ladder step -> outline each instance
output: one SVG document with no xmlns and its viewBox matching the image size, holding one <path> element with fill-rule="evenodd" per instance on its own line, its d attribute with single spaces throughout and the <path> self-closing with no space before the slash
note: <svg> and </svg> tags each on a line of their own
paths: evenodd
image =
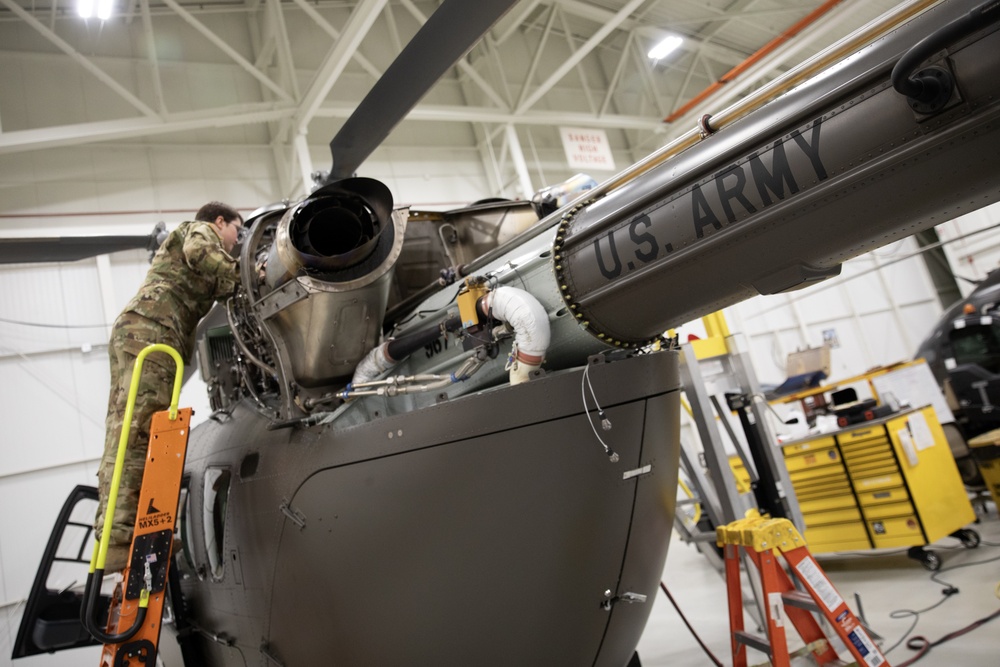
<svg viewBox="0 0 1000 667">
<path fill-rule="evenodd" d="M 689 541 L 694 542 L 714 542 L 718 539 L 716 533 L 712 532 L 701 532 L 697 533 L 693 533 Z"/>
<path fill-rule="evenodd" d="M 811 596 L 801 591 L 790 591 L 782 593 L 782 599 L 785 605 L 799 608 L 814 612 L 819 612 L 819 606 Z"/>
<path fill-rule="evenodd" d="M 739 643 L 764 653 L 770 657 L 772 656 L 772 648 L 767 638 L 740 630 L 733 633 L 733 638 Z"/>
</svg>

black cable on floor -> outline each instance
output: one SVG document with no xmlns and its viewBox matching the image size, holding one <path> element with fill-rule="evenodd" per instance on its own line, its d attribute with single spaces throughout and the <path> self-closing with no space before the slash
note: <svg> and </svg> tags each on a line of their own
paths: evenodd
<svg viewBox="0 0 1000 667">
<path fill-rule="evenodd" d="M 930 575 L 931 580 L 940 585 L 945 586 L 947 591 L 952 589 L 957 592 L 957 588 L 951 584 L 937 578 L 940 575 L 946 572 L 967 567 L 994 562 L 1000 560 L 1000 555 L 983 560 L 975 561 L 949 566 L 935 572 Z"/>
<path fill-rule="evenodd" d="M 686 626 L 699 645 L 716 667 L 723 667 L 723 665 L 703 642 L 697 633 L 690 624 L 667 588 L 664 582 L 660 581 L 660 586 Z"/>
<path fill-rule="evenodd" d="M 958 630 L 948 634 L 933 642 L 922 636 L 915 636 L 907 641 L 907 647 L 918 652 L 916 655 L 902 663 L 897 663 L 896 667 L 908 667 L 927 655 L 930 651 L 930 649 L 967 633 L 977 628 L 995 618 L 1000 616 L 1000 608 L 996 611 Z"/>
<path fill-rule="evenodd" d="M 897 642 L 887 649 L 883 651 L 883 655 L 887 655 L 904 642 L 917 625 L 921 614 L 931 611 L 941 605 L 950 598 L 951 593 L 946 593 L 942 599 L 930 606 L 920 610 L 915 610 L 901 609 L 890 612 L 889 617 L 895 619 L 902 619 L 911 616 L 913 617 L 913 621 L 908 629 Z M 954 589 L 956 594 L 958 589 Z"/>
<path fill-rule="evenodd" d="M 955 586 L 936 577 L 949 571 L 977 565 L 986 564 L 1000 560 L 1000 555 L 989 559 L 959 564 L 944 568 L 930 575 L 930 580 L 945 587 L 942 591 L 944 598 L 923 610 L 895 610 L 889 614 L 890 618 L 900 619 L 912 616 L 913 622 L 899 640 L 883 653 L 887 654 L 903 643 L 918 624 L 920 615 L 930 611 L 941 605 L 952 596 L 958 594 L 960 590 Z M 921 652 L 905 664 L 911 664 L 928 652 L 934 644 L 930 644 L 924 637 L 918 636 L 907 641 L 907 646 L 913 650 L 919 650 L 924 647 Z M 939 643 L 961 635 L 993 618 L 995 614 L 978 621 L 964 629 L 943 638 Z M 919 639 L 927 645 L 921 644 L 913 646 L 909 643 Z"/>
</svg>

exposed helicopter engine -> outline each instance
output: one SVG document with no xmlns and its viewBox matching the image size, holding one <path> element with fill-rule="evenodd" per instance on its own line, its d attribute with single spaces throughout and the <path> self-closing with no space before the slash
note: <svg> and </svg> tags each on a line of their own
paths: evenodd
<svg viewBox="0 0 1000 667">
<path fill-rule="evenodd" d="M 372 179 L 352 178 L 325 185 L 297 204 L 273 206 L 251 215 L 246 222 L 253 229 L 242 250 L 242 291 L 227 307 L 233 342 L 243 354 L 234 359 L 222 344 L 202 349 L 214 358 L 205 368 L 221 368 L 219 352 L 239 371 L 237 381 L 224 386 L 216 372 L 208 379 L 220 407 L 239 395 L 239 383 L 256 396 L 259 406 L 286 420 L 311 413 L 317 406 L 340 402 L 354 391 L 358 382 L 367 383 L 445 333 L 458 331 L 473 338 L 478 354 L 458 372 L 442 377 L 425 374 L 395 387 L 392 393 L 422 391 L 459 381 L 475 372 L 488 357 L 496 357 L 495 339 L 512 337 L 519 345 L 519 372 L 511 375 L 512 381 L 526 381 L 528 371 L 539 368 L 550 338 L 546 314 L 534 296 L 516 288 L 493 289 L 483 280 L 472 281 L 458 299 L 459 311 L 440 322 L 399 340 L 390 340 L 377 347 L 392 285 L 394 268 L 402 249 L 408 211 L 392 209 L 392 196 L 384 185 Z M 487 323 L 510 327 L 506 332 L 490 332 L 479 338 Z M 499 236 L 505 219 L 499 218 L 494 225 Z M 491 225 L 480 220 L 478 232 Z M 267 402 L 279 395 L 285 400 Z"/>
<path fill-rule="evenodd" d="M 255 222 L 243 257 L 242 274 L 244 292 L 235 309 L 256 335 L 266 332 L 266 343 L 257 337 L 255 345 L 272 364 L 259 363 L 257 367 L 273 377 L 291 398 L 301 403 L 350 376 L 360 360 L 377 342 L 388 299 L 393 270 L 404 240 L 405 212 L 392 212 L 392 196 L 384 185 L 371 179 L 355 178 L 323 187 L 296 205 L 264 211 Z M 242 349 L 250 350 L 243 342 L 240 327 L 232 329 Z"/>
<path fill-rule="evenodd" d="M 680 422 L 679 354 L 650 351 L 666 329 L 752 296 L 796 289 L 834 275 L 848 258 L 1000 199 L 1000 4 L 946 0 L 911 20 L 880 23 L 879 31 L 854 36 L 782 82 L 767 103 L 702 119 L 701 127 L 468 264 L 443 267 L 442 281 L 386 312 L 407 219 L 380 184 L 363 178 L 333 182 L 298 203 L 270 207 L 253 216 L 241 253 L 241 287 L 227 308 L 228 326 L 208 334 L 210 385 L 218 415 L 192 431 L 179 516 L 183 534 L 175 634 L 187 665 L 320 664 L 549 665 L 623 667 L 634 654 L 662 574 L 674 517 Z M 40 625 L 33 653 L 59 648 L 60 637 Z"/>
<path fill-rule="evenodd" d="M 519 360 L 550 371 L 581 364 L 589 355 L 607 347 L 638 350 L 654 342 L 668 329 L 749 297 L 797 289 L 838 274 L 842 261 L 998 198 L 1000 91 L 994 55 L 999 49 L 989 9 L 976 8 L 957 29 L 933 32 L 937 14 L 955 11 L 950 8 L 930 11 L 861 49 L 837 67 L 802 82 L 753 113 L 732 120 L 704 118 L 700 138 L 685 139 L 606 184 L 592 190 L 474 262 L 449 269 L 455 285 L 440 287 L 416 305 L 390 311 L 384 327 L 386 347 L 367 359 L 361 376 L 349 381 L 356 364 L 375 347 L 404 227 L 403 211 L 392 212 L 389 191 L 373 181 L 352 178 L 321 188 L 300 204 L 260 216 L 243 251 L 243 298 L 237 303 L 235 332 L 247 359 L 242 370 L 266 371 L 257 384 L 260 400 L 271 390 L 285 396 L 275 414 L 284 421 L 337 409 L 337 418 L 351 412 L 342 402 L 371 395 L 376 402 L 355 410 L 363 422 L 373 413 L 398 414 L 503 382 Z M 537 313 L 516 332 L 509 315 L 496 311 L 496 289 L 519 289 L 519 308 Z M 546 346 L 524 354 L 524 342 L 546 329 Z"/>
</svg>

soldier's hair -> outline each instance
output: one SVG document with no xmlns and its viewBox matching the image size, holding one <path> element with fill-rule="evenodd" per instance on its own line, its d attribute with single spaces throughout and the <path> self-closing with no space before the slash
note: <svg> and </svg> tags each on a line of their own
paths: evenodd
<svg viewBox="0 0 1000 667">
<path fill-rule="evenodd" d="M 226 222 L 230 223 L 238 219 L 242 221 L 242 217 L 235 209 L 228 205 L 218 201 L 212 201 L 201 207 L 196 214 L 195 221 L 214 222 L 218 216 L 222 216 Z"/>
</svg>

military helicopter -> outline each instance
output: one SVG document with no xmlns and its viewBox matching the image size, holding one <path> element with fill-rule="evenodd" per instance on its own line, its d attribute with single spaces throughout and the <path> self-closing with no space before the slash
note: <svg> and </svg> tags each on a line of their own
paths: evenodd
<svg viewBox="0 0 1000 667">
<path fill-rule="evenodd" d="M 987 274 L 966 297 L 952 304 L 941 316 L 935 326 L 920 345 L 914 357 L 925 359 L 942 389 L 955 416 L 955 432 L 949 433 L 949 442 L 965 483 L 970 486 L 981 486 L 983 481 L 966 441 L 1000 427 L 1000 411 L 997 406 L 1000 383 L 1000 327 L 997 310 L 1000 299 L 1000 270 L 995 269 Z"/>
<path fill-rule="evenodd" d="M 403 255 L 407 219 L 380 182 L 352 176 L 372 145 L 351 151 L 334 138 L 332 171 L 305 200 L 263 208 L 246 220 L 251 233 L 241 246 L 241 287 L 225 309 L 225 323 L 206 332 L 199 351 L 216 414 L 192 433 L 179 516 L 181 539 L 171 583 L 173 619 L 165 628 L 160 657 L 189 665 L 306 664 L 625 665 L 632 661 L 663 569 L 673 520 L 678 461 L 679 356 L 663 331 L 752 296 L 798 289 L 838 274 L 842 261 L 947 219 L 961 209 L 1000 201 L 1000 39 L 997 4 L 948 0 L 865 44 L 847 41 L 828 53 L 827 70 L 800 69 L 768 103 L 706 117 L 696 130 L 460 266 L 447 266 L 440 280 L 388 308 L 394 269 Z M 15 645 L 15 657 L 82 645 L 75 592 L 46 589 L 49 563 L 43 563 Z M 481 209 L 448 219 L 459 237 Z M 63 535 L 58 525 L 47 555 L 54 558 Z M 448 234 L 438 234 L 445 257 Z"/>
</svg>

